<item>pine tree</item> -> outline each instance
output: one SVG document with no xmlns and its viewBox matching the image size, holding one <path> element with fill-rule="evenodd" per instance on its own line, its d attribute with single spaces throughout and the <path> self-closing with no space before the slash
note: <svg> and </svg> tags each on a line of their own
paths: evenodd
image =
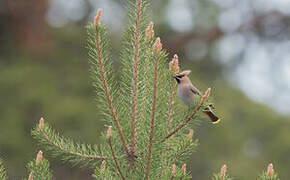
<svg viewBox="0 0 290 180">
<path fill-rule="evenodd" d="M 202 112 L 209 105 L 208 100 L 211 89 L 209 88 L 196 101 L 194 105 L 188 108 L 177 100 L 175 83 L 172 76 L 180 71 L 177 54 L 174 56 L 168 67 L 168 59 L 166 51 L 162 49 L 162 44 L 160 38 L 155 36 L 153 22 L 149 22 L 148 2 L 144 0 L 129 0 L 129 25 L 123 36 L 123 43 L 120 58 L 122 66 L 120 81 L 117 81 L 117 75 L 113 70 L 110 54 L 109 40 L 106 26 L 100 23 L 102 10 L 98 10 L 94 23 L 87 26 L 88 36 L 88 51 L 91 68 L 91 75 L 94 81 L 93 85 L 96 92 L 96 99 L 102 112 L 108 128 L 107 132 L 101 134 L 102 143 L 98 145 L 93 145 L 75 142 L 68 138 L 63 137 L 41 118 L 38 125 L 32 131 L 32 135 L 46 151 L 54 157 L 76 166 L 87 167 L 95 170 L 93 177 L 97 179 L 109 180 L 128 179 L 141 180 L 155 179 L 168 180 L 178 179 L 187 180 L 191 179 L 190 173 L 186 171 L 186 165 L 184 161 L 197 147 L 198 141 L 193 139 L 194 132 L 191 128 L 200 121 Z M 27 166 L 29 173 L 28 180 L 48 180 L 53 179 L 52 174 L 49 169 L 49 164 L 40 150 L 35 160 L 30 162 Z M 269 165 L 268 170 L 261 176 L 260 180 L 277 180 L 277 176 L 274 172 L 273 167 Z M 219 174 L 214 175 L 213 180 L 231 180 L 226 173 L 226 166 L 223 166 Z M 0 161 L 0 180 L 6 179 L 5 171 Z"/>
<path fill-rule="evenodd" d="M 176 102 L 176 84 L 172 76 L 179 71 L 177 54 L 173 59 L 168 69 L 168 60 L 166 51 L 162 49 L 162 44 L 160 38 L 154 36 L 153 22 L 149 22 L 148 2 L 141 0 L 129 1 L 129 26 L 123 37 L 123 45 L 120 57 L 122 66 L 120 82 L 116 81 L 117 77 L 113 70 L 110 56 L 109 43 L 106 26 L 100 23 L 102 10 L 98 11 L 93 24 L 88 25 L 88 48 L 91 67 L 91 73 L 96 91 L 96 98 L 109 128 L 107 132 L 102 134 L 103 143 L 98 146 L 76 143 L 69 139 L 62 137 L 41 119 L 40 125 L 32 131 L 33 137 L 37 139 L 39 143 L 55 157 L 60 158 L 74 165 L 79 165 L 97 169 L 95 175 L 96 179 L 138 179 L 142 177 L 146 179 L 166 179 L 177 178 L 190 179 L 190 175 L 186 173 L 185 166 L 181 167 L 185 158 L 194 151 L 198 143 L 197 140 L 192 140 L 193 132 L 191 128 L 193 124 L 198 122 L 200 110 L 205 108 L 210 92 L 210 88 L 196 102 L 195 106 L 187 109 L 185 105 Z"/>
</svg>

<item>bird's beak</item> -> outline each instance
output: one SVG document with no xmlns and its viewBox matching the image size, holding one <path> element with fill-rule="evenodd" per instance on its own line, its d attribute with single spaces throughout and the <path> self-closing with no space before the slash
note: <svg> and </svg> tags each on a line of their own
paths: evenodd
<svg viewBox="0 0 290 180">
<path fill-rule="evenodd" d="M 180 83 L 180 78 L 178 76 L 174 75 L 173 74 L 173 78 L 178 82 L 176 83 Z"/>
<path fill-rule="evenodd" d="M 180 80 L 177 75 L 173 75 L 173 78 L 178 82 Z"/>
</svg>

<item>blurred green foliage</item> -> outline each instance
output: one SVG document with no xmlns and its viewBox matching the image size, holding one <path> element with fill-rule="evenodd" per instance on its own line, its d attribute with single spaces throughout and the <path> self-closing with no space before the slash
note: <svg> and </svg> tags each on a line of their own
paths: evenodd
<svg viewBox="0 0 290 180">
<path fill-rule="evenodd" d="M 0 107 L 1 120 L 0 121 L 0 152 L 9 174 L 13 177 L 24 176 L 25 162 L 32 158 L 39 149 L 31 139 L 30 130 L 38 121 L 40 117 L 44 117 L 50 123 L 66 135 L 74 138 L 78 140 L 85 140 L 90 143 L 98 143 L 98 136 L 103 126 L 101 126 L 102 122 L 99 118 L 99 112 L 95 109 L 93 90 L 89 76 L 86 51 L 84 47 L 85 39 L 85 30 L 77 32 L 84 33 L 83 36 L 77 36 L 73 33 L 61 32 L 57 35 L 55 45 L 50 51 L 38 56 L 27 55 L 23 52 L 18 52 L 12 60 L 7 62 L 3 61 L 0 62 L 0 92 L 1 96 Z"/>
</svg>

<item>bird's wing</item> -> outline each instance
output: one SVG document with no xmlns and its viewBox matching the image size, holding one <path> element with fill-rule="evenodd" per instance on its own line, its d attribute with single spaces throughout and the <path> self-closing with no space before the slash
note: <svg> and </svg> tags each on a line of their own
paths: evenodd
<svg viewBox="0 0 290 180">
<path fill-rule="evenodd" d="M 195 87 L 192 85 L 190 85 L 190 90 L 195 94 L 200 95 L 201 94 L 199 90 Z"/>
</svg>

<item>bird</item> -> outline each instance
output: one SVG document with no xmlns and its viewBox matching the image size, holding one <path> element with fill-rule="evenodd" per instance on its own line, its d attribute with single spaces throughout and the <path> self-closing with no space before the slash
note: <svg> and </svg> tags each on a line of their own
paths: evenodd
<svg viewBox="0 0 290 180">
<path fill-rule="evenodd" d="M 177 82 L 178 86 L 177 87 L 177 91 L 179 99 L 185 104 L 185 105 L 190 106 L 194 105 L 194 101 L 196 96 L 200 96 L 201 94 L 199 90 L 191 83 L 191 81 L 188 76 L 191 72 L 190 70 L 185 70 L 181 72 L 174 75 L 173 76 Z M 221 119 L 217 116 L 215 114 L 213 111 L 214 107 L 213 104 L 209 104 L 206 108 L 204 108 L 202 112 L 208 116 L 214 124 L 219 122 L 220 120 Z"/>
</svg>

